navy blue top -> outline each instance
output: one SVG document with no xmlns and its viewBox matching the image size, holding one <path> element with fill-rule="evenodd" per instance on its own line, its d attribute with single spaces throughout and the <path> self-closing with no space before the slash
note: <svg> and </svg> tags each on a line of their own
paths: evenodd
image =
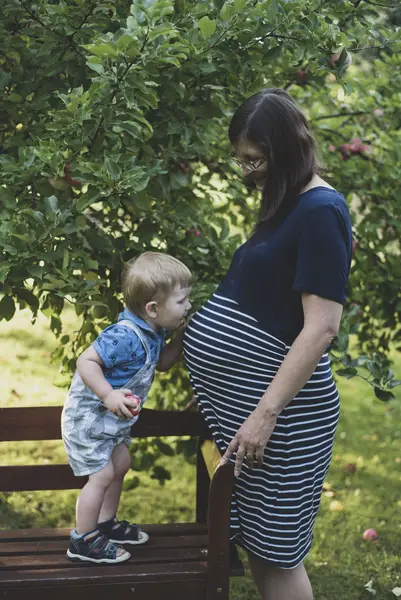
<svg viewBox="0 0 401 600">
<path fill-rule="evenodd" d="M 237 249 L 228 272 L 218 288 L 217 292 L 238 302 L 242 310 L 255 318 L 263 329 L 290 345 L 298 335 L 303 327 L 304 319 L 301 296 L 304 291 L 343 304 L 346 297 L 346 291 L 352 255 L 352 233 L 350 217 L 344 196 L 330 188 L 320 186 L 300 194 L 291 208 L 278 219 L 261 224 L 249 240 Z"/>
</svg>

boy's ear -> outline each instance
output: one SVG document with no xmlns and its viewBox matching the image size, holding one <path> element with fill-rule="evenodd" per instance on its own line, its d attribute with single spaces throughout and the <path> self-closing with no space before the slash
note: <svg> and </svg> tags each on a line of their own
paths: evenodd
<svg viewBox="0 0 401 600">
<path fill-rule="evenodd" d="M 152 318 L 156 318 L 158 315 L 158 305 L 156 301 L 149 301 L 145 306 L 145 312 L 148 317 Z"/>
</svg>

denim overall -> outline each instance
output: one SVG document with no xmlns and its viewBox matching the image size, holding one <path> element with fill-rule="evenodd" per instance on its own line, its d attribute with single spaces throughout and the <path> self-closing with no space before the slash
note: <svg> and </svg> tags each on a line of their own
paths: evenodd
<svg viewBox="0 0 401 600">
<path fill-rule="evenodd" d="M 129 447 L 131 440 L 130 432 L 131 426 L 137 421 L 138 416 L 128 419 L 122 419 L 107 410 L 99 399 L 83 382 L 77 370 L 73 378 L 62 413 L 62 436 L 68 459 L 75 476 L 90 475 L 102 469 L 109 462 L 114 447 L 123 442 Z M 117 325 L 123 325 L 131 329 L 139 338 L 146 352 L 145 363 L 122 388 L 130 389 L 132 393 L 140 399 L 143 406 L 152 384 L 156 368 L 157 360 L 152 361 L 150 349 L 147 341 L 140 328 L 130 320 L 120 320 Z"/>
</svg>

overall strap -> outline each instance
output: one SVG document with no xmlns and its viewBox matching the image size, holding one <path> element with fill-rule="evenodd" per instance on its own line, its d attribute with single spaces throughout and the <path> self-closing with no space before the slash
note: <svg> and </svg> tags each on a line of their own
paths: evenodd
<svg viewBox="0 0 401 600">
<path fill-rule="evenodd" d="M 118 321 L 117 325 L 121 325 L 125 326 L 129 328 L 137 334 L 145 350 L 146 354 L 146 362 L 148 362 L 151 358 L 149 345 L 139 326 L 138 326 L 131 321 L 127 319 L 119 321 Z"/>
</svg>

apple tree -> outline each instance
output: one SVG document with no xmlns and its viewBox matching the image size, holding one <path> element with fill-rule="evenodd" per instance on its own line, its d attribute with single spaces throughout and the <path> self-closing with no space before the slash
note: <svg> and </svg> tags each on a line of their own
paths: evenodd
<svg viewBox="0 0 401 600">
<path fill-rule="evenodd" d="M 355 235 L 355 251 L 345 323 L 333 354 L 345 376 L 363 375 L 383 401 L 392 397 L 391 389 L 400 383 L 393 374 L 388 356 L 390 348 L 401 346 L 400 254 L 401 210 L 398 187 L 401 176 L 401 70 L 400 13 L 396 2 L 305 0 L 116 0 L 3 0 L 0 28 L 0 201 L 0 318 L 11 320 L 17 307 L 30 307 L 33 321 L 40 310 L 48 316 L 51 329 L 59 339 L 58 357 L 67 383 L 77 355 L 122 309 L 119 285 L 122 262 L 147 249 L 162 249 L 182 259 L 196 273 L 195 305 L 200 305 L 220 280 L 236 247 L 252 229 L 258 201 L 243 186 L 237 168 L 232 164 L 226 130 L 231 115 L 244 98 L 264 87 L 284 87 L 292 93 L 310 118 L 326 168 L 326 177 L 347 197 L 352 211 Z M 183 405 L 189 393 L 185 371 L 179 367 L 159 381 L 158 405 Z M 71 305 L 79 318 L 79 327 L 72 338 L 63 331 L 63 313 Z M 350 353 L 349 335 L 356 335 L 357 349 Z"/>
</svg>

